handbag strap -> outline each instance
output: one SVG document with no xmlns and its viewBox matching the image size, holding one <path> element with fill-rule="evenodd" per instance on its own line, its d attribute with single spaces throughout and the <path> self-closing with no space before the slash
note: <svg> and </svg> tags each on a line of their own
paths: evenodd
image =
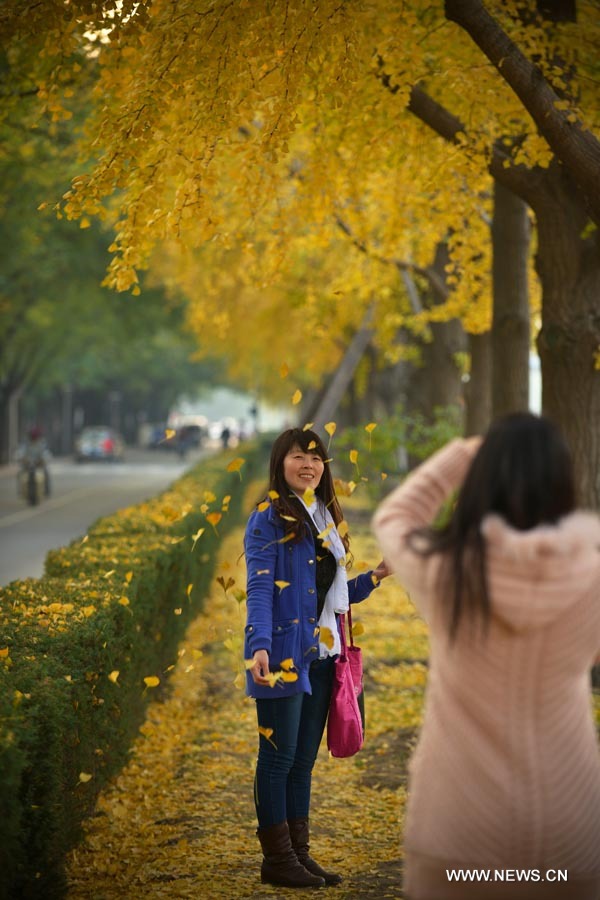
<svg viewBox="0 0 600 900">
<path fill-rule="evenodd" d="M 353 630 L 352 623 L 351 604 L 349 604 L 347 613 L 350 639 L 350 646 L 354 649 Z"/>
</svg>

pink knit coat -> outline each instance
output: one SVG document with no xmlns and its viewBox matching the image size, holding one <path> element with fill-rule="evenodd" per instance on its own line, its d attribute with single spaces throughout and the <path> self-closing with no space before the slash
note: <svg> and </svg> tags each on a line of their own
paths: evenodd
<svg viewBox="0 0 600 900">
<path fill-rule="evenodd" d="M 554 526 L 541 526 L 524 532 L 513 529 L 494 515 L 483 521 L 492 616 L 487 639 L 461 626 L 454 644 L 448 641 L 447 618 L 440 612 L 451 602 L 452 585 L 444 596 L 435 591 L 441 556 L 422 557 L 405 544 L 405 536 L 410 530 L 431 523 L 445 498 L 462 482 L 474 451 L 472 442 L 456 439 L 413 472 L 381 505 L 374 518 L 374 530 L 387 561 L 429 625 L 431 649 L 424 722 L 410 768 L 405 848 L 444 866 L 448 863 L 474 867 L 569 869 L 569 879 L 600 877 L 600 753 L 591 707 L 590 670 L 600 653 L 600 520 L 594 513 L 574 512 Z"/>
</svg>

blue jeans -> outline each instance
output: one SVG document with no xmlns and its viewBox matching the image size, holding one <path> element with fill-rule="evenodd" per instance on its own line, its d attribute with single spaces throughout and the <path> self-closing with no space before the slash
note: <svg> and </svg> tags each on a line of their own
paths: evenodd
<svg viewBox="0 0 600 900">
<path fill-rule="evenodd" d="M 334 661 L 332 657 L 312 661 L 309 671 L 312 694 L 301 693 L 288 697 L 256 700 L 258 722 L 259 728 L 273 730 L 268 739 L 262 732 L 259 736 L 259 748 L 255 778 L 254 797 L 259 828 L 309 816 L 312 771 L 316 759 L 326 723 L 332 687 Z"/>
</svg>

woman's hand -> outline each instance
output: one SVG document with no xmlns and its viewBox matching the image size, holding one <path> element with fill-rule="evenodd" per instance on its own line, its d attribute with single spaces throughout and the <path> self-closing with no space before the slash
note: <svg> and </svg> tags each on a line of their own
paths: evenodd
<svg viewBox="0 0 600 900">
<path fill-rule="evenodd" d="M 372 571 L 372 575 L 379 581 L 380 581 L 391 574 L 391 570 L 388 566 L 384 559 L 382 560 L 376 568 Z"/>
<path fill-rule="evenodd" d="M 253 663 L 249 670 L 255 683 L 261 685 L 269 685 L 270 683 L 268 676 L 270 674 L 269 665 L 269 656 L 267 650 L 256 650 L 253 656 Z"/>
</svg>

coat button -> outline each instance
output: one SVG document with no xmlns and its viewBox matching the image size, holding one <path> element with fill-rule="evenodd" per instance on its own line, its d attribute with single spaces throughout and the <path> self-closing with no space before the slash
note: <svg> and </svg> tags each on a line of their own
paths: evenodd
<svg viewBox="0 0 600 900">
<path fill-rule="evenodd" d="M 316 620 L 315 619 L 314 617 L 310 617 L 308 620 L 308 621 L 310 624 L 314 624 Z"/>
<path fill-rule="evenodd" d="M 314 564 L 314 560 L 313 559 L 309 559 L 308 562 L 309 565 L 313 565 Z"/>
<path fill-rule="evenodd" d="M 314 646 L 310 648 L 310 652 L 313 653 L 319 652 L 318 651 L 318 647 L 316 646 Z"/>
<path fill-rule="evenodd" d="M 309 594 L 314 594 L 315 592 L 315 590 L 311 588 L 309 588 L 308 591 Z"/>
</svg>

